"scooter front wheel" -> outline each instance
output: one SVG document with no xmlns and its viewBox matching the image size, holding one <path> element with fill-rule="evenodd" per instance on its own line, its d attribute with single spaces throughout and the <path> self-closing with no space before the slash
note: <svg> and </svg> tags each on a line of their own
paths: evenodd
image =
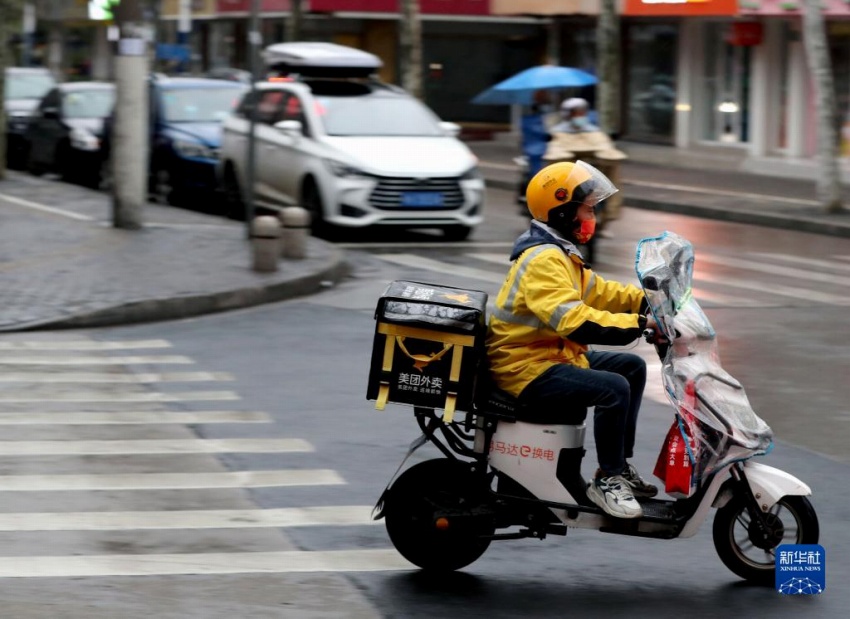
<svg viewBox="0 0 850 619">
<path fill-rule="evenodd" d="M 479 558 L 488 547 L 495 529 L 492 516 L 485 504 L 483 488 L 464 462 L 442 458 L 422 462 L 405 471 L 392 485 L 385 499 L 386 528 L 391 541 L 400 554 L 412 563 L 425 570 L 451 571 L 465 567 Z"/>
<path fill-rule="evenodd" d="M 819 537 L 819 523 L 813 507 L 807 498 L 800 496 L 784 496 L 763 517 L 766 526 L 764 532 L 751 517 L 745 497 L 735 496 L 724 506 L 718 509 L 713 524 L 713 537 L 716 550 L 723 563 L 733 572 L 745 580 L 764 585 L 773 585 L 775 581 L 775 549 L 782 544 L 817 544 Z"/>
</svg>

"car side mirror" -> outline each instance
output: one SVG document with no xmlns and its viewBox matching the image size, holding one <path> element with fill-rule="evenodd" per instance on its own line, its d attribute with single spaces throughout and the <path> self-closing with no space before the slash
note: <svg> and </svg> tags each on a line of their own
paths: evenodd
<svg viewBox="0 0 850 619">
<path fill-rule="evenodd" d="M 51 106 L 43 108 L 42 113 L 43 117 L 50 119 L 55 119 L 59 118 L 59 108 Z"/>
<path fill-rule="evenodd" d="M 461 131 L 461 127 L 457 123 L 444 121 L 441 121 L 439 124 L 440 128 L 445 135 L 449 137 L 458 137 Z"/>
<path fill-rule="evenodd" d="M 276 129 L 289 136 L 295 139 L 299 138 L 303 136 L 303 126 L 301 121 L 295 120 L 284 120 L 278 122 L 273 125 Z"/>
</svg>

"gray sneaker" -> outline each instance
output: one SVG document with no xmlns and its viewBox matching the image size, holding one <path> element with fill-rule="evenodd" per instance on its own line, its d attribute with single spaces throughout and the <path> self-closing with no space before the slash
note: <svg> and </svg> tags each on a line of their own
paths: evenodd
<svg viewBox="0 0 850 619">
<path fill-rule="evenodd" d="M 643 515 L 641 507 L 635 499 L 628 482 L 622 475 L 604 477 L 598 477 L 591 481 L 587 489 L 587 495 L 589 499 L 609 515 L 619 518 L 637 518 Z"/>
<path fill-rule="evenodd" d="M 626 469 L 623 471 L 622 476 L 630 487 L 633 495 L 637 497 L 655 497 L 658 493 L 658 488 L 654 485 L 649 483 L 642 479 L 634 465 L 627 463 Z"/>
</svg>

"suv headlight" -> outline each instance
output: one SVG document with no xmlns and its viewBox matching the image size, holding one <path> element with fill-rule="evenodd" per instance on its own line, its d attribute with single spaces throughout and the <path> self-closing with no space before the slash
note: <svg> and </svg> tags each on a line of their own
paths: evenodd
<svg viewBox="0 0 850 619">
<path fill-rule="evenodd" d="M 324 162 L 333 175 L 344 178 L 352 178 L 359 177 L 363 178 L 373 176 L 360 169 L 345 163 L 331 159 L 323 159 Z"/>
<path fill-rule="evenodd" d="M 173 145 L 176 152 L 181 156 L 187 158 L 217 159 L 217 151 L 200 143 L 180 140 L 174 140 Z"/>
<path fill-rule="evenodd" d="M 69 136 L 72 147 L 84 151 L 97 151 L 100 147 L 100 139 L 88 131 L 82 128 L 77 127 L 72 129 Z"/>
<path fill-rule="evenodd" d="M 473 166 L 460 176 L 460 180 L 478 180 L 482 179 L 481 173 L 477 165 L 473 165 Z"/>
</svg>

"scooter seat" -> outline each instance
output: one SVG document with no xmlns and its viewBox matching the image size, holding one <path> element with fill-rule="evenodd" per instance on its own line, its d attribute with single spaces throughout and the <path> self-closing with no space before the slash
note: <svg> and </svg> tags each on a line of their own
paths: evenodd
<svg viewBox="0 0 850 619">
<path fill-rule="evenodd" d="M 557 410 L 548 410 L 523 404 L 514 396 L 491 385 L 478 399 L 476 413 L 483 415 L 493 415 L 510 422 L 522 422 L 549 425 L 577 425 L 583 422 L 587 413 L 587 409 L 580 406 Z"/>
</svg>

